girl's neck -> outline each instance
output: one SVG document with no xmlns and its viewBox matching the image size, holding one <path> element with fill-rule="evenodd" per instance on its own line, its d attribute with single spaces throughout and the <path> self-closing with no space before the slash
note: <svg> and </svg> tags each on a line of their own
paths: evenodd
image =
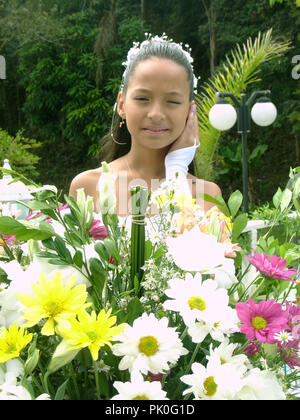
<svg viewBox="0 0 300 420">
<path fill-rule="evenodd" d="M 165 157 L 168 151 L 168 148 L 160 149 L 147 149 L 140 146 L 134 146 L 125 157 L 128 165 L 128 168 L 133 175 L 148 179 L 160 179 L 165 178 L 165 167 L 164 163 Z"/>
</svg>

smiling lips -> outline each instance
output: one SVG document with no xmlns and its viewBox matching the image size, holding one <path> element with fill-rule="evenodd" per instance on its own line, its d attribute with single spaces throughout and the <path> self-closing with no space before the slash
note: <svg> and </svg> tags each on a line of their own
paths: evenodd
<svg viewBox="0 0 300 420">
<path fill-rule="evenodd" d="M 148 134 L 159 135 L 164 134 L 169 130 L 166 128 L 155 126 L 152 126 L 144 128 L 144 132 L 145 130 Z"/>
</svg>

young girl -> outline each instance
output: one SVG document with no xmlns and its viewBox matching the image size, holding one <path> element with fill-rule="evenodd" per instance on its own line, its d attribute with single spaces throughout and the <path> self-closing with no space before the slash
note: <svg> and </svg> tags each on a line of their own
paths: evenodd
<svg viewBox="0 0 300 420">
<path fill-rule="evenodd" d="M 212 196 L 221 195 L 220 188 L 214 183 L 198 179 L 188 172 L 188 166 L 192 161 L 196 150 L 199 145 L 199 137 L 196 107 L 193 101 L 195 77 L 193 71 L 191 56 L 180 45 L 166 39 L 157 37 L 144 41 L 140 46 L 136 45 L 129 51 L 121 89 L 113 112 L 117 111 L 108 141 L 103 146 L 102 153 L 106 154 L 106 160 L 109 164 L 111 171 L 117 176 L 116 183 L 117 212 L 120 217 L 130 214 L 130 187 L 136 185 L 143 185 L 148 187 L 148 191 L 155 190 L 162 180 L 171 178 L 176 176 L 182 193 L 187 193 L 198 201 L 197 193 L 203 192 Z M 101 174 L 101 168 L 91 170 L 86 171 L 76 176 L 71 183 L 69 194 L 75 198 L 77 189 L 84 188 L 85 194 L 94 197 L 95 211 L 99 212 L 98 201 L 98 185 Z M 202 202 L 202 206 L 206 212 L 213 204 L 206 202 Z"/>
</svg>

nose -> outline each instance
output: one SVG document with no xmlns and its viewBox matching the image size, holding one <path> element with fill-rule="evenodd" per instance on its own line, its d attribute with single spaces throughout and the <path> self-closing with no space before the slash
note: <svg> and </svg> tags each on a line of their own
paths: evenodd
<svg viewBox="0 0 300 420">
<path fill-rule="evenodd" d="M 162 121 L 165 117 L 164 111 L 162 105 L 157 101 L 156 101 L 152 103 L 150 108 L 148 112 L 148 118 L 152 120 L 154 122 L 158 122 Z"/>
</svg>

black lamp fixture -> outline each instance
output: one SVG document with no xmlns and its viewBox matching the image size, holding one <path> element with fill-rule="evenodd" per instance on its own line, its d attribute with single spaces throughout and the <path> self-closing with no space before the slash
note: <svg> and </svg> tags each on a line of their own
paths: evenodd
<svg viewBox="0 0 300 420">
<path fill-rule="evenodd" d="M 243 186 L 244 208 L 245 213 L 248 213 L 248 176 L 247 153 L 247 133 L 250 132 L 250 114 L 251 114 L 252 119 L 257 125 L 265 127 L 271 125 L 275 120 L 277 116 L 277 109 L 270 99 L 270 90 L 253 92 L 249 99 L 246 101 L 246 94 L 241 94 L 241 101 L 239 102 L 235 95 L 229 92 L 217 92 L 216 96 L 218 99 L 216 103 L 211 109 L 209 113 L 209 120 L 213 127 L 221 131 L 231 129 L 237 120 L 237 130 L 242 136 L 242 156 L 243 178 Z M 224 98 L 230 98 L 233 102 L 237 109 L 229 103 L 230 102 Z M 250 108 L 257 99 L 257 101 L 253 106 L 250 113 Z"/>
</svg>

